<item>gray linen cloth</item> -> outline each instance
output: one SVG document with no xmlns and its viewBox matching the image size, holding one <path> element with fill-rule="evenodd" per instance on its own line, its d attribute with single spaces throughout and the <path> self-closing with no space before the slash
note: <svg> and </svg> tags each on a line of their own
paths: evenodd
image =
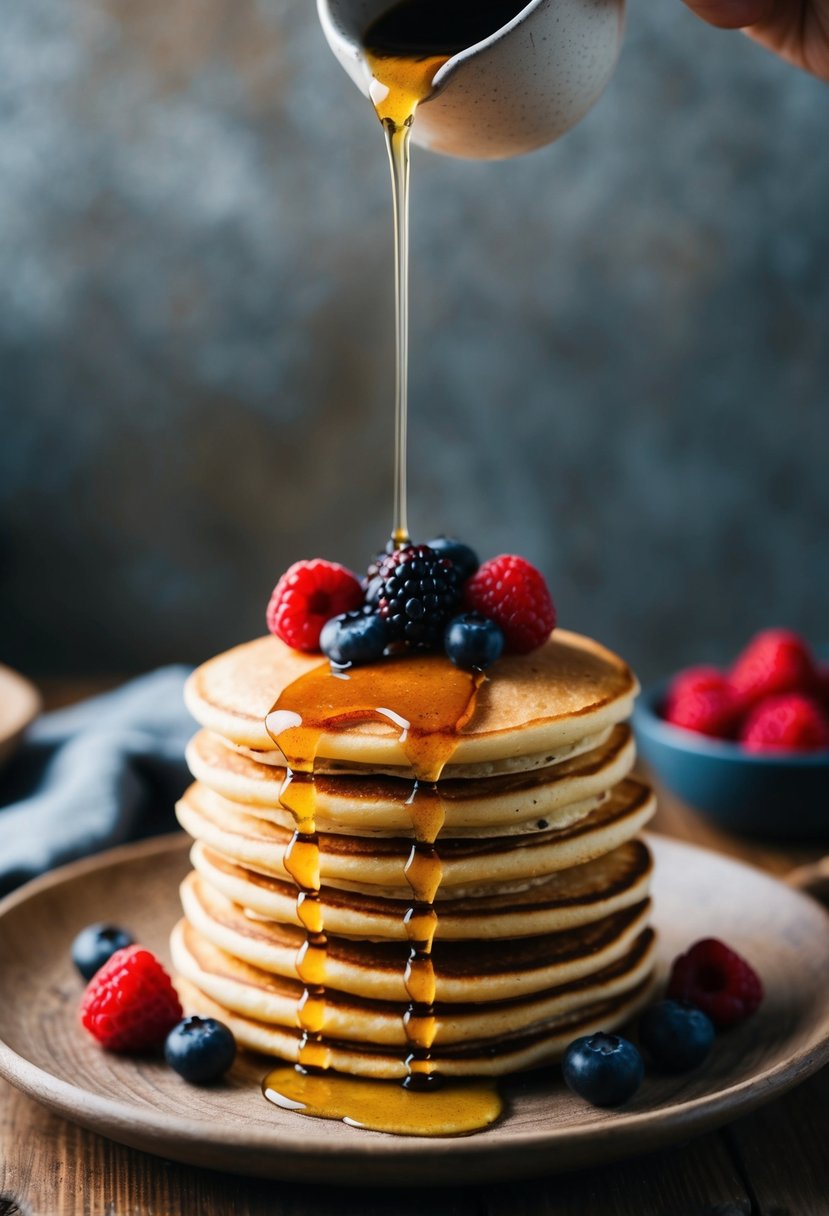
<svg viewBox="0 0 829 1216">
<path fill-rule="evenodd" d="M 41 717 L 32 727 L 18 753 L 0 774 L 0 894 L 58 865 L 122 842 L 176 829 L 173 804 L 189 780 L 182 753 L 196 726 L 181 701 L 183 684 L 189 669 L 177 666 L 160 669 L 132 681 L 113 692 Z"/>
</svg>

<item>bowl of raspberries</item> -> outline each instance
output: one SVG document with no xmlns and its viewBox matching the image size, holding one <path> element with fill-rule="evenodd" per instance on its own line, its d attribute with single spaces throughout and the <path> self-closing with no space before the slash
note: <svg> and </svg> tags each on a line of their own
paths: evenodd
<svg viewBox="0 0 829 1216">
<path fill-rule="evenodd" d="M 730 829 L 768 839 L 789 840 L 829 839 L 829 668 L 800 636 L 788 629 L 772 628 L 755 634 L 729 667 L 699 666 L 686 669 L 643 693 L 633 717 L 640 753 L 667 790 Z"/>
</svg>

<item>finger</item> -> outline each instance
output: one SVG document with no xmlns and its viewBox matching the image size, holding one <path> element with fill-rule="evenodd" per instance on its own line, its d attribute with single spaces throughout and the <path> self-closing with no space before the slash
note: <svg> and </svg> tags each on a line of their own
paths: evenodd
<svg viewBox="0 0 829 1216">
<path fill-rule="evenodd" d="M 773 0 L 684 0 L 688 7 L 709 24 L 722 28 L 736 29 L 754 25 L 764 20 L 768 15 L 773 5 Z"/>
</svg>

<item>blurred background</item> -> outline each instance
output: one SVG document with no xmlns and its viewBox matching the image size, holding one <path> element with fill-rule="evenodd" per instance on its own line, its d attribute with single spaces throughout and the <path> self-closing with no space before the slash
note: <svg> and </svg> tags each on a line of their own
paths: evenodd
<svg viewBox="0 0 829 1216">
<path fill-rule="evenodd" d="M 4 0 L 0 73 L 0 658 L 32 675 L 131 673 L 171 661 L 194 662 L 261 631 L 268 592 L 290 561 L 319 554 L 361 569 L 391 528 L 393 334 L 390 198 L 382 136 L 373 114 L 324 45 L 312 0 Z M 647 679 L 687 661 L 728 658 L 758 626 L 785 623 L 816 641 L 829 640 L 829 399 L 829 90 L 740 37 L 704 27 L 675 0 L 633 0 L 619 71 L 598 107 L 555 147 L 501 165 L 453 162 L 416 150 L 414 186 L 410 523 L 416 540 L 446 530 L 471 542 L 483 556 L 520 551 L 545 570 L 564 623 L 623 651 Z"/>
</svg>

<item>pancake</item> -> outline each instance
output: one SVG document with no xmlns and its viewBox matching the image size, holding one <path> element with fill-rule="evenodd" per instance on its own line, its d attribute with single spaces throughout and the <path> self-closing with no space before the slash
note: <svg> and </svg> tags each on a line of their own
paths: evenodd
<svg viewBox="0 0 829 1216">
<path fill-rule="evenodd" d="M 618 1029 L 636 1015 L 652 997 L 653 979 L 647 978 L 639 986 L 619 997 L 580 1010 L 549 1025 L 536 1026 L 531 1032 L 502 1036 L 494 1042 L 433 1048 L 432 1054 L 441 1075 L 448 1077 L 501 1076 L 551 1063 L 561 1058 L 569 1044 L 579 1036 Z M 221 1019 L 230 1027 L 239 1043 L 252 1051 L 293 1062 L 297 1060 L 301 1035 L 299 1031 L 266 1023 L 240 1015 L 213 1000 L 188 980 L 180 978 L 177 983 L 184 1007 L 200 1014 Z M 371 1051 L 360 1045 L 332 1040 L 327 1043 L 331 1070 L 379 1080 L 403 1081 L 408 1074 L 404 1055 L 380 1050 Z"/>
<path fill-rule="evenodd" d="M 438 897 L 442 904 L 459 890 L 481 892 L 488 887 L 514 891 L 557 871 L 581 865 L 612 850 L 638 833 L 656 810 L 653 795 L 647 787 L 631 779 L 618 784 L 608 798 L 586 816 L 564 829 L 540 831 L 533 835 L 458 840 L 442 834 L 438 847 L 442 876 Z M 294 833 L 289 828 L 258 818 L 197 783 L 189 788 L 176 807 L 181 826 L 193 837 L 229 859 L 261 874 L 288 879 L 283 857 Z M 378 888 L 390 898 L 411 899 L 404 871 L 411 852 L 411 839 L 396 837 L 366 838 L 318 833 L 321 880 L 328 886 L 365 892 Z"/>
<path fill-rule="evenodd" d="M 596 749 L 609 740 L 613 727 L 609 727 L 569 743 L 545 749 L 536 753 L 519 753 L 512 756 L 506 755 L 486 761 L 481 760 L 459 764 L 451 760 L 446 764 L 441 777 L 456 780 L 479 779 L 531 772 L 553 766 Z M 412 772 L 390 764 L 369 765 L 354 762 L 317 757 L 315 764 L 315 773 L 334 777 L 367 777 L 385 776 L 399 780 L 411 779 Z M 284 770 L 285 758 L 280 749 L 264 752 L 237 744 L 225 738 L 225 744 L 240 755 L 262 765 Z"/>
<path fill-rule="evenodd" d="M 485 900 L 463 897 L 441 901 L 437 940 L 486 940 L 540 935 L 584 925 L 642 902 L 647 897 L 652 864 L 648 848 L 641 840 L 630 840 L 591 862 L 553 873 L 524 891 L 488 894 Z M 190 852 L 193 866 L 208 884 L 234 902 L 264 917 L 288 925 L 298 925 L 295 884 L 263 875 L 233 862 L 198 841 Z M 326 932 L 339 936 L 396 941 L 407 941 L 404 919 L 411 902 L 322 886 L 319 896 Z"/>
<path fill-rule="evenodd" d="M 572 982 L 620 960 L 643 930 L 650 914 L 650 901 L 645 900 L 635 906 L 573 930 L 536 937 L 488 942 L 436 942 L 433 953 L 437 1001 L 445 1003 L 506 1000 Z M 181 896 L 186 918 L 200 936 L 229 954 L 261 970 L 292 979 L 296 978 L 296 958 L 305 936 L 301 929 L 251 917 L 192 872 L 182 883 Z M 401 1003 L 408 1000 L 403 976 L 410 948 L 402 942 L 367 942 L 329 936 L 325 972 L 332 988 L 358 996 Z"/>
<path fill-rule="evenodd" d="M 651 929 L 645 929 L 622 958 L 573 982 L 516 999 L 488 1003 L 478 1000 L 464 1005 L 435 1005 L 436 1040 L 444 1048 L 461 1043 L 482 1043 L 570 1017 L 581 1008 L 615 1000 L 640 986 L 652 972 L 655 935 Z M 267 1024 L 295 1028 L 304 984 L 260 970 L 220 949 L 202 937 L 187 921 L 180 921 L 171 938 L 172 958 L 178 974 L 196 985 L 205 994 L 233 1012 Z M 393 1047 L 405 1052 L 410 1049 L 403 1018 L 408 1004 L 368 1000 L 338 991 L 328 983 L 325 996 L 326 1038 L 376 1047 Z"/>
<path fill-rule="evenodd" d="M 609 729 L 629 716 L 638 685 L 630 669 L 616 656 L 590 639 L 558 629 L 545 644 L 530 655 L 508 655 L 499 660 L 496 676 L 482 683 L 473 719 L 461 730 L 450 771 L 459 775 L 465 766 L 551 753 Z M 301 654 L 271 636 L 243 644 L 205 663 L 190 676 L 184 693 L 187 705 L 199 724 L 235 745 L 268 754 L 277 750 L 264 722 L 281 692 L 298 678 L 320 666 L 320 657 Z M 323 732 L 317 755 L 326 760 L 368 766 L 374 770 L 411 771 L 396 728 L 380 722 L 358 722 L 345 731 Z M 378 679 L 382 684 L 382 662 L 377 665 Z"/>
<path fill-rule="evenodd" d="M 583 806 L 629 775 L 636 755 L 631 732 L 627 725 L 618 725 L 600 746 L 540 770 L 486 778 L 443 779 L 439 786 L 445 813 L 444 833 L 491 831 L 496 824 L 501 835 L 505 827 L 533 832 L 539 819 L 548 821 L 546 826 L 562 827 L 580 817 Z M 325 831 L 363 834 L 411 829 L 411 814 L 406 804 L 411 794 L 411 782 L 381 777 L 332 776 L 325 773 L 316 777 L 316 821 Z M 279 793 L 285 778 L 285 767 L 260 763 L 225 745 L 218 737 L 202 730 L 190 741 L 186 756 L 190 770 L 198 781 L 224 798 L 271 811 L 275 821 L 293 830 L 294 818 L 280 808 Z"/>
<path fill-rule="evenodd" d="M 228 1023 L 242 1045 L 283 1059 L 367 1077 L 401 1079 L 434 1069 L 447 1077 L 497 1075 L 557 1059 L 575 1036 L 621 1025 L 648 998 L 652 985 L 655 934 L 649 925 L 651 853 L 637 836 L 656 808 L 651 791 L 630 776 L 635 754 L 628 718 L 639 685 L 623 661 L 587 638 L 560 630 L 531 654 L 503 656 L 485 677 L 457 670 L 443 654 L 398 655 L 354 670 L 334 670 L 318 655 L 300 654 L 271 636 L 239 646 L 198 668 L 187 682 L 186 700 L 201 728 L 187 750 L 195 781 L 176 806 L 180 822 L 194 840 L 191 873 L 180 888 L 184 917 L 172 934 L 171 949 L 186 1006 Z M 266 726 L 266 719 L 298 770 L 292 774 Z"/>
</svg>

